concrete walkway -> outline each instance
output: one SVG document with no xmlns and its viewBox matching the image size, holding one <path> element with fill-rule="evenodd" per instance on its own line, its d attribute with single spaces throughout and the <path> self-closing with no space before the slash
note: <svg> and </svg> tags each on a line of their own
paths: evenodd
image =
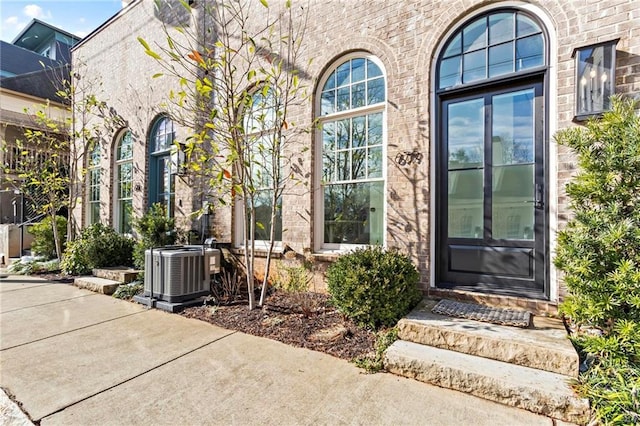
<svg viewBox="0 0 640 426">
<path fill-rule="evenodd" d="M 30 277 L 9 276 L 0 278 L 0 385 L 33 421 L 45 425 L 176 425 L 230 424 L 279 425 L 356 424 L 381 425 L 553 425 L 550 419 L 467 395 L 384 373 L 368 375 L 350 363 L 318 352 L 292 347 L 274 341 L 219 328 L 203 322 L 155 310 L 63 284 L 56 284 Z M 0 424 L 28 424 L 15 405 L 0 395 Z"/>
</svg>

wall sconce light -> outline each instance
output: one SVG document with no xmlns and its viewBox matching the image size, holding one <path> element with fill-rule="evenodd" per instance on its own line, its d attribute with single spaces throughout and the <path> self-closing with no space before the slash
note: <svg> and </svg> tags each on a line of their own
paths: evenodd
<svg viewBox="0 0 640 426">
<path fill-rule="evenodd" d="M 171 149 L 170 159 L 171 161 L 171 173 L 181 176 L 185 175 L 187 170 L 186 160 L 185 153 L 185 145 L 178 143 L 174 143 Z"/>
<path fill-rule="evenodd" d="M 605 112 L 610 110 L 610 98 L 615 92 L 616 45 L 619 39 L 609 41 L 574 49 L 573 56 L 576 61 L 575 66 L 576 72 L 575 85 L 576 111 L 574 121 L 583 121 L 591 117 L 598 116 Z"/>
</svg>

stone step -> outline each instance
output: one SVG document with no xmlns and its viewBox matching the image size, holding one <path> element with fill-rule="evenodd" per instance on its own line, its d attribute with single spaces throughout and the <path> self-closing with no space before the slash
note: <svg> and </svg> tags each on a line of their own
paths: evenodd
<svg viewBox="0 0 640 426">
<path fill-rule="evenodd" d="M 115 267 L 111 267 L 97 268 L 92 270 L 92 274 L 97 277 L 117 281 L 121 283 L 129 283 L 137 279 L 138 273 L 141 271 L 126 267 L 120 266 Z"/>
<path fill-rule="evenodd" d="M 84 276 L 75 278 L 74 285 L 80 288 L 87 289 L 99 293 L 108 295 L 112 295 L 116 290 L 122 283 L 117 281 L 98 277 L 90 276 Z"/>
<path fill-rule="evenodd" d="M 434 385 L 467 393 L 492 401 L 519 408 L 567 422 L 583 424 L 588 420 L 589 410 L 589 402 L 575 395 L 568 383 L 572 379 L 559 374 L 511 364 L 503 362 L 405 341 L 397 340 L 385 352 L 384 363 L 387 371 Z"/>
<path fill-rule="evenodd" d="M 400 339 L 440 348 L 552 372 L 577 378 L 579 371 L 579 356 L 568 338 L 567 333 L 561 321 L 551 318 L 534 316 L 532 328 L 520 328 L 434 314 L 430 311 L 437 301 L 425 300 L 406 317 L 400 320 L 398 326 Z"/>
</svg>

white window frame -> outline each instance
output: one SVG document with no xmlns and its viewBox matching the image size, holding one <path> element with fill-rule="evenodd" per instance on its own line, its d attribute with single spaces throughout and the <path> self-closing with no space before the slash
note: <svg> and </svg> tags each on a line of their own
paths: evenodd
<svg viewBox="0 0 640 426">
<path fill-rule="evenodd" d="M 120 233 L 124 233 L 124 231 L 121 227 L 121 219 L 120 211 L 122 201 L 131 200 L 133 203 L 133 190 L 130 198 L 120 198 L 120 166 L 130 162 L 132 170 L 131 183 L 133 186 L 133 148 L 134 144 L 133 140 L 133 136 L 127 128 L 119 133 L 114 148 L 114 174 L 113 172 L 114 180 L 113 184 L 114 204 L 113 214 L 114 222 L 113 222 L 115 230 Z M 119 158 L 118 152 L 125 137 L 128 133 L 130 134 L 132 145 L 132 152 L 131 157 L 124 159 Z"/>
<path fill-rule="evenodd" d="M 102 153 L 99 145 L 95 141 L 95 147 L 87 152 L 87 171 L 86 175 L 87 185 L 87 195 L 86 218 L 87 224 L 91 225 L 95 223 L 101 222 L 100 208 L 101 196 L 102 169 L 101 168 Z M 98 216 L 97 221 L 92 221 L 92 206 L 97 203 L 98 205 Z M 98 194 L 97 200 L 92 199 L 93 191 L 96 186 L 97 186 Z M 97 162 L 94 163 L 94 154 L 97 150 Z M 97 185 L 94 183 L 94 175 L 97 174 Z"/>
<path fill-rule="evenodd" d="M 235 243 L 234 245 L 238 248 L 244 248 L 244 222 L 247 218 L 244 218 L 243 209 L 244 198 L 241 196 L 237 196 L 234 201 L 234 207 L 233 211 L 235 218 L 234 225 Z M 275 129 L 268 129 L 259 131 L 249 132 L 248 133 L 245 127 L 246 137 L 267 136 L 272 134 Z M 256 240 L 254 241 L 255 249 L 267 251 L 271 242 L 268 240 Z M 279 252 L 282 250 L 282 235 L 281 240 L 274 240 L 274 251 Z M 258 89 L 252 93 L 252 97 L 260 92 L 260 88 L 256 88 Z M 269 188 L 257 188 L 256 191 L 265 190 L 269 190 Z M 243 126 L 246 126 L 246 116 L 243 119 Z M 284 223 L 282 223 L 283 231 L 285 228 Z M 281 207 L 281 217 L 282 215 L 282 205 Z"/>
<path fill-rule="evenodd" d="M 316 103 L 315 107 L 316 117 L 321 125 L 329 121 L 337 121 L 343 119 L 364 116 L 375 113 L 382 113 L 382 178 L 343 181 L 339 183 L 352 183 L 383 182 L 382 240 L 381 245 L 386 247 L 387 211 L 387 143 L 387 116 L 388 80 L 386 70 L 383 64 L 377 57 L 366 52 L 359 51 L 342 56 L 331 64 L 324 73 L 316 89 Z M 339 66 L 350 60 L 359 58 L 371 60 L 381 70 L 384 81 L 384 101 L 373 105 L 369 105 L 322 116 L 321 111 L 322 92 L 327 80 Z M 366 247 L 370 244 L 358 244 L 324 243 L 324 193 L 322 156 L 323 152 L 323 132 L 320 127 L 315 133 L 314 165 L 315 169 L 314 178 L 314 219 L 313 223 L 314 251 L 318 253 L 340 253 L 350 251 L 362 247 Z"/>
</svg>

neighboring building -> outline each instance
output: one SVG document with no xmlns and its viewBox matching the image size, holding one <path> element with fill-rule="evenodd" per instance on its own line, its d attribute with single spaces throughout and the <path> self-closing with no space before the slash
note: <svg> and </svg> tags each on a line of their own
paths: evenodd
<svg viewBox="0 0 640 426">
<path fill-rule="evenodd" d="M 28 154 L 17 148 L 15 141 L 22 138 L 26 128 L 37 129 L 38 125 L 34 120 L 32 114 L 49 102 L 46 112 L 51 118 L 61 123 L 70 116 L 69 106 L 56 94 L 60 87 L 56 84 L 69 79 L 70 52 L 72 46 L 81 39 L 41 21 L 33 19 L 12 43 L 0 42 L 0 139 L 3 149 L 0 150 L 0 163 L 4 166 L 0 170 L 0 251 L 7 257 L 16 257 L 20 255 L 19 234 L 22 230 L 12 225 L 18 225 L 35 217 L 29 203 L 24 202 L 17 179 L 16 166 L 21 155 L 44 155 L 30 150 Z M 61 133 L 59 137 L 68 137 Z"/>
<path fill-rule="evenodd" d="M 292 188 L 282 197 L 282 222 L 277 224 L 282 246 L 315 258 L 320 271 L 341 252 L 370 243 L 396 247 L 410 255 L 420 270 L 424 293 L 455 292 L 494 303 L 522 306 L 537 311 L 554 310 L 564 291 L 552 259 L 558 231 L 570 215 L 564 187 L 577 167 L 571 151 L 555 143 L 553 134 L 607 108 L 608 96 L 614 92 L 636 97 L 640 94 L 640 10 L 635 0 L 569 2 L 562 0 L 508 1 L 461 0 L 442 2 L 433 0 L 393 2 L 356 0 L 352 1 L 309 1 L 309 18 L 304 42 L 304 56 L 297 65 L 313 93 L 312 101 L 291 112 L 301 123 L 318 119 L 320 127 L 307 136 L 298 136 L 287 155 L 309 174 L 306 183 Z M 125 233 L 130 231 L 131 215 L 140 216 L 153 202 L 162 201 L 185 229 L 198 228 L 188 215 L 202 206 L 192 182 L 171 169 L 170 144 L 188 135 L 188 129 L 177 127 L 162 106 L 172 86 L 166 80 L 150 78 L 162 69 L 141 47 L 136 37 L 143 36 L 151 46 L 167 44 L 155 3 L 136 0 L 73 48 L 74 58 L 87 65 L 87 73 L 102 78 L 109 106 L 129 124 L 106 135 L 94 166 L 101 171 L 102 181 L 85 192 L 84 204 L 73 213 L 86 225 L 98 219 Z M 238 216 L 230 206 L 215 209 L 213 230 L 218 240 L 238 248 L 241 238 Z M 108 206 L 95 212 L 94 205 Z"/>
</svg>

